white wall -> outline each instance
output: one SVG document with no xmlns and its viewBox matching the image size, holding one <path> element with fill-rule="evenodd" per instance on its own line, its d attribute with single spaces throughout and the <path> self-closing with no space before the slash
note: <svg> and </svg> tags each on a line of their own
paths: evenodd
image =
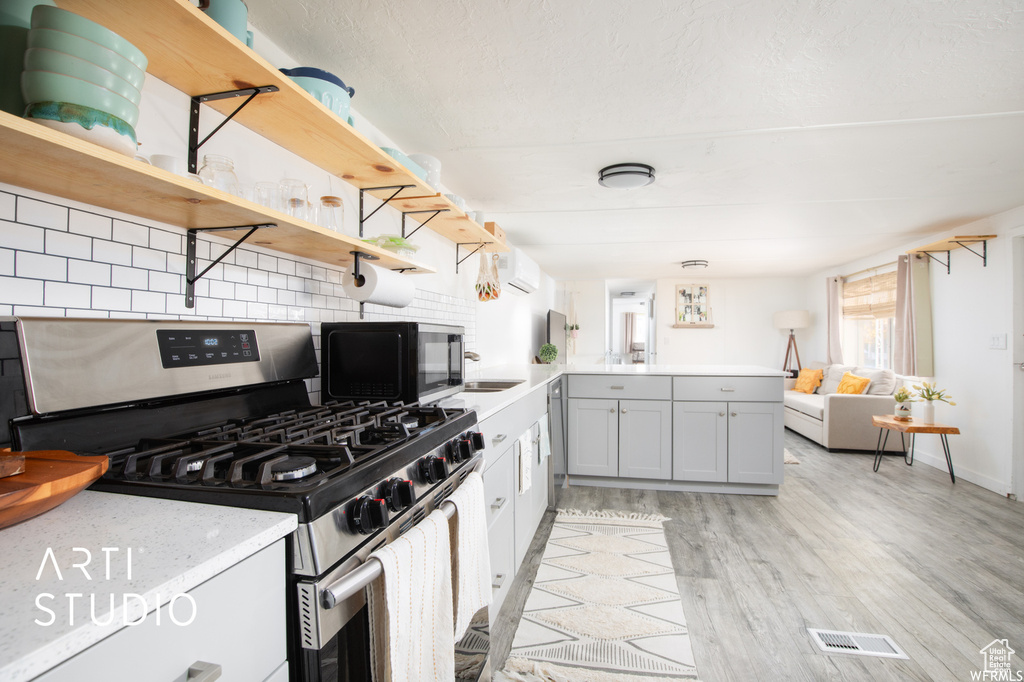
<svg viewBox="0 0 1024 682">
<path fill-rule="evenodd" d="M 481 357 L 479 363 L 467 362 L 467 370 L 483 369 L 504 364 L 529 364 L 538 353 L 540 348 L 546 341 L 547 311 L 555 306 L 556 285 L 553 279 L 546 275 L 542 275 L 539 289 L 531 294 L 516 294 L 510 287 L 504 286 L 498 300 L 483 302 L 475 300 L 476 324 L 476 337 Z M 474 256 L 465 263 L 473 266 L 474 272 L 479 267 L 478 262 Z"/>
<path fill-rule="evenodd" d="M 956 235 L 994 234 L 998 237 L 988 242 L 987 268 L 978 257 L 962 249 L 951 251 L 951 272 L 933 261 L 930 270 L 934 347 L 934 381 L 952 395 L 958 406 L 936 405 L 936 420 L 959 427 L 962 435 L 949 437 L 956 476 L 1002 494 L 1011 492 L 1013 461 L 1013 423 L 1022 417 L 1013 413 L 1013 354 L 1014 339 L 1012 235 L 1024 231 L 1024 207 L 956 228 Z M 807 279 L 810 308 L 818 319 L 825 320 L 825 281 L 828 276 L 848 274 L 894 260 L 907 250 L 955 235 L 953 231 L 929 236 L 896 249 L 821 272 Z M 937 436 L 920 436 L 915 454 L 918 460 L 945 469 L 945 461 Z M 816 359 L 824 359 L 826 334 L 823 323 L 815 326 L 812 342 Z M 1006 335 L 1008 349 L 990 349 L 990 340 L 993 335 Z M 945 261 L 945 252 L 936 255 Z"/>
<path fill-rule="evenodd" d="M 569 314 L 569 295 L 575 294 L 577 320 L 580 328 L 575 345 L 575 351 L 569 353 L 569 363 L 579 365 L 603 363 L 606 352 L 609 332 L 608 318 L 609 304 L 608 289 L 605 280 L 578 280 L 560 282 L 559 310 Z"/>
<path fill-rule="evenodd" d="M 782 369 L 789 331 L 775 329 L 772 323 L 774 313 L 782 310 L 805 309 L 809 304 L 805 278 L 713 279 L 700 280 L 708 283 L 713 328 L 673 328 L 675 317 L 675 286 L 691 283 L 695 280 L 663 279 L 657 281 L 657 331 L 659 364 L 752 364 Z M 813 327 L 824 324 L 823 319 L 812 315 L 812 329 L 797 331 L 797 340 L 803 362 L 815 359 L 810 351 Z"/>
</svg>

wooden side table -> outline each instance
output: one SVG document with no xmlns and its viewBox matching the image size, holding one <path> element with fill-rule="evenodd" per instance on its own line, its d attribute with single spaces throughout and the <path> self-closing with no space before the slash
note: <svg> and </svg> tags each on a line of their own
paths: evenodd
<svg viewBox="0 0 1024 682">
<path fill-rule="evenodd" d="M 916 434 L 939 434 L 947 464 L 951 480 L 955 484 L 955 478 L 947 436 L 960 433 L 959 428 L 936 423 L 929 424 L 918 421 L 903 421 L 895 419 L 893 415 L 873 415 L 872 420 L 873 425 L 880 428 L 878 443 L 876 450 L 873 471 L 877 472 L 882 458 L 889 431 L 899 431 L 902 439 L 904 434 L 909 434 L 911 438 L 911 447 L 908 460 L 905 444 L 904 445 L 904 458 L 907 465 L 912 465 L 913 461 L 915 440 Z"/>
</svg>

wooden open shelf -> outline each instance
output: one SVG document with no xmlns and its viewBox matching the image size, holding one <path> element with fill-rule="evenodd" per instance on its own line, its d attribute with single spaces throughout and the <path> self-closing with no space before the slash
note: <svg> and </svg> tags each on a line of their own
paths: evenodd
<svg viewBox="0 0 1024 682">
<path fill-rule="evenodd" d="M 259 95 L 232 119 L 355 186 L 362 189 L 411 184 L 398 195 L 413 211 L 424 205 L 450 209 L 429 222 L 427 227 L 456 243 L 494 243 L 496 239 L 445 198 L 353 128 L 186 0 L 133 0 L 129 6 L 108 0 L 57 0 L 59 6 L 86 17 L 118 33 L 144 51 L 149 61 L 147 72 L 191 96 L 271 85 L 279 87 L 279 92 Z M 228 115 L 241 103 L 236 97 L 207 104 Z M 391 196 L 392 189 L 370 192 L 381 199 Z M 421 223 L 431 214 L 415 214 L 408 219 Z"/>
<path fill-rule="evenodd" d="M 985 242 L 989 240 L 995 239 L 997 235 L 969 235 L 967 236 L 957 236 L 913 249 L 907 252 L 911 254 L 916 253 L 927 253 L 946 252 L 963 247 L 964 244 L 969 244 Z"/>
<path fill-rule="evenodd" d="M 346 268 L 354 260 L 349 251 L 357 250 L 380 257 L 373 264 L 392 269 L 407 269 L 413 272 L 432 273 L 434 269 L 377 247 L 245 200 L 24 119 L 0 111 L 0 139 L 4 140 L 0 153 L 0 182 L 36 190 L 89 204 L 186 228 L 204 228 L 277 223 L 277 227 L 259 230 L 246 243 Z M 239 239 L 248 229 L 215 233 L 219 236 Z"/>
</svg>

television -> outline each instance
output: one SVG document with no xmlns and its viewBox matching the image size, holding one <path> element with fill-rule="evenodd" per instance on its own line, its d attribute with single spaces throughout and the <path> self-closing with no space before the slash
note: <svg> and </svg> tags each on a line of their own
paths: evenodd
<svg viewBox="0 0 1024 682">
<path fill-rule="evenodd" d="M 547 343 L 555 345 L 558 350 L 558 354 L 555 361 L 556 364 L 563 364 L 567 363 L 567 319 L 565 315 L 559 312 L 550 309 L 547 314 Z"/>
</svg>

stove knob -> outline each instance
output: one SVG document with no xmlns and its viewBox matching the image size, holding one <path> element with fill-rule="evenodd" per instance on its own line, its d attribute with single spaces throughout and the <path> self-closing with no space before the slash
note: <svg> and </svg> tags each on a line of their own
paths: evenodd
<svg viewBox="0 0 1024 682">
<path fill-rule="evenodd" d="M 373 498 L 369 496 L 361 496 L 351 506 L 349 512 L 349 522 L 353 531 L 366 535 L 387 526 L 389 522 L 387 507 L 384 500 Z"/>
<path fill-rule="evenodd" d="M 457 447 L 459 454 L 458 461 L 466 461 L 472 458 L 474 450 L 471 440 L 468 438 L 462 438 L 457 443 Z"/>
<path fill-rule="evenodd" d="M 411 481 L 397 478 L 392 478 L 384 484 L 384 497 L 390 510 L 396 512 L 401 511 L 411 506 L 415 503 L 415 492 L 414 487 Z"/>
<path fill-rule="evenodd" d="M 460 461 L 459 456 L 458 439 L 447 442 L 443 447 L 445 458 L 450 462 L 456 462 Z"/>
<path fill-rule="evenodd" d="M 421 475 L 425 481 L 432 484 L 444 480 L 448 475 L 448 466 L 446 461 L 443 457 L 435 456 L 429 456 L 420 461 L 420 471 Z"/>
<path fill-rule="evenodd" d="M 468 435 L 471 441 L 474 452 L 484 450 L 486 446 L 484 436 L 481 432 L 470 432 Z"/>
</svg>

